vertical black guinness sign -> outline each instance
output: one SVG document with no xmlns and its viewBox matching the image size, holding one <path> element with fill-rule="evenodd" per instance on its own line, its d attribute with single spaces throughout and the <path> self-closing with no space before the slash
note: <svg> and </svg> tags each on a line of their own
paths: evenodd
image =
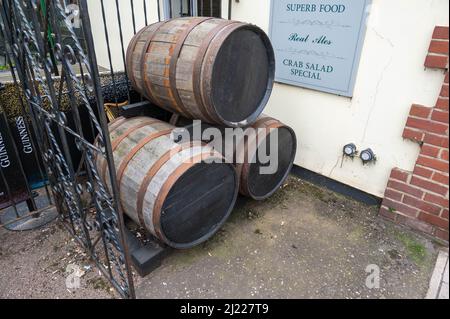
<svg viewBox="0 0 450 319">
<path fill-rule="evenodd" d="M 14 140 L 8 133 L 7 125 L 8 124 L 4 117 L 0 117 L 0 169 L 2 170 L 2 174 L 4 178 L 0 177 L 0 209 L 4 208 L 12 204 L 11 200 L 17 203 L 28 199 L 28 196 L 26 184 L 27 182 L 21 173 L 19 163 L 19 159 L 15 153 L 13 146 Z M 9 195 L 7 185 L 9 188 L 10 193 Z M 8 198 L 10 194 L 13 198 Z M 20 152 L 20 147 L 17 148 Z"/>
</svg>

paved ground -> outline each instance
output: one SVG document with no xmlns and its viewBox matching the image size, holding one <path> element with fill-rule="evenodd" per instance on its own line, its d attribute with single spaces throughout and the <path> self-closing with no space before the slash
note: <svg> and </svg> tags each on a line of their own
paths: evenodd
<svg viewBox="0 0 450 319">
<path fill-rule="evenodd" d="M 429 299 L 449 299 L 449 257 L 448 250 L 440 250 L 432 277 L 430 281 L 430 286 L 426 298 Z"/>
<path fill-rule="evenodd" d="M 377 208 L 366 206 L 291 177 L 283 189 L 268 201 L 240 203 L 223 229 L 211 241 L 192 250 L 175 252 L 164 261 L 162 266 L 146 278 L 136 278 L 137 293 L 140 298 L 355 298 L 424 298 L 427 293 L 437 255 L 437 247 L 433 242 L 377 218 Z M 0 230 L 0 297 L 65 298 L 107 298 L 116 297 L 66 232 L 55 223 L 51 226 L 37 231 L 22 233 L 13 233 Z M 65 286 L 65 267 L 73 262 L 87 269 L 86 275 L 81 278 L 82 288 L 71 293 Z M 376 276 L 379 269 L 379 289 Z M 376 287 L 370 290 L 365 283 Z"/>
<path fill-rule="evenodd" d="M 0 228 L 0 286 L 0 298 L 103 298 L 111 298 L 116 296 L 103 278 L 99 275 L 97 270 L 79 247 L 70 237 L 67 231 L 59 224 L 54 222 L 48 226 L 38 230 L 25 232 L 10 232 Z M 66 278 L 69 274 L 65 270 L 69 264 L 76 264 L 86 273 L 81 279 L 81 289 L 71 290 L 66 289 Z"/>
</svg>

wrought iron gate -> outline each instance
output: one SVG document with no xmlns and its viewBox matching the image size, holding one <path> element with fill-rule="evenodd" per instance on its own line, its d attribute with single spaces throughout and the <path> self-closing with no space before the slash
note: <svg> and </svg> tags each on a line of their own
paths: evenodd
<svg viewBox="0 0 450 319">
<path fill-rule="evenodd" d="M 86 0 L 78 0 L 82 29 L 82 33 L 77 33 L 67 17 L 66 1 L 54 0 L 0 0 L 0 32 L 5 40 L 9 64 L 15 84 L 22 89 L 23 115 L 30 120 L 30 127 L 36 139 L 36 146 L 43 158 L 42 162 L 48 181 L 52 199 L 57 207 L 62 222 L 90 255 L 104 275 L 124 298 L 134 298 L 134 288 L 127 247 L 124 236 L 124 221 L 118 200 L 117 182 L 114 174 L 107 174 L 114 193 L 109 193 L 95 165 L 95 157 L 102 156 L 107 160 L 109 173 L 115 171 L 104 108 L 103 98 Z M 74 160 L 72 148 L 78 149 L 81 159 Z"/>
</svg>

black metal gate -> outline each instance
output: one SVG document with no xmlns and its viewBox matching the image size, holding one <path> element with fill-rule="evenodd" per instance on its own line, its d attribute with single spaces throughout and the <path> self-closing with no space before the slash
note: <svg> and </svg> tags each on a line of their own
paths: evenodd
<svg viewBox="0 0 450 319">
<path fill-rule="evenodd" d="M 33 146 L 42 159 L 36 159 L 41 165 L 44 184 L 49 183 L 48 194 L 50 205 L 54 202 L 63 223 L 91 256 L 101 271 L 123 298 L 134 298 L 134 290 L 128 252 L 124 237 L 124 222 L 118 199 L 117 185 L 115 174 L 109 174 L 113 192 L 109 194 L 95 166 L 95 157 L 102 156 L 107 160 L 109 172 L 115 172 L 104 107 L 103 98 L 86 0 L 77 0 L 83 32 L 76 32 L 68 18 L 67 1 L 53 0 L 0 0 L 0 34 L 4 37 L 8 63 L 14 82 L 21 93 L 19 98 L 26 127 L 33 136 Z M 24 189 L 29 198 L 33 202 L 33 196 L 30 189 Z M 1 169 L 3 179 L 5 170 Z M 39 213 L 32 209 L 32 214 Z"/>
</svg>

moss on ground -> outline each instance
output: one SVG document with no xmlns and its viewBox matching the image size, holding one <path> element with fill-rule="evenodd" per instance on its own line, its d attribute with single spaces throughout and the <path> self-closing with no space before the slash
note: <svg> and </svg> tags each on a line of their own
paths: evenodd
<svg viewBox="0 0 450 319">
<path fill-rule="evenodd" d="M 406 232 L 397 232 L 396 237 L 404 246 L 409 259 L 414 262 L 418 266 L 423 266 L 427 259 L 427 251 L 426 247 L 415 238 L 411 235 L 405 231 Z"/>
<path fill-rule="evenodd" d="M 93 288 L 97 290 L 104 290 L 109 292 L 110 290 L 110 286 L 109 284 L 104 278 L 100 277 L 97 277 L 90 279 L 86 282 L 90 285 L 92 285 Z"/>
</svg>

